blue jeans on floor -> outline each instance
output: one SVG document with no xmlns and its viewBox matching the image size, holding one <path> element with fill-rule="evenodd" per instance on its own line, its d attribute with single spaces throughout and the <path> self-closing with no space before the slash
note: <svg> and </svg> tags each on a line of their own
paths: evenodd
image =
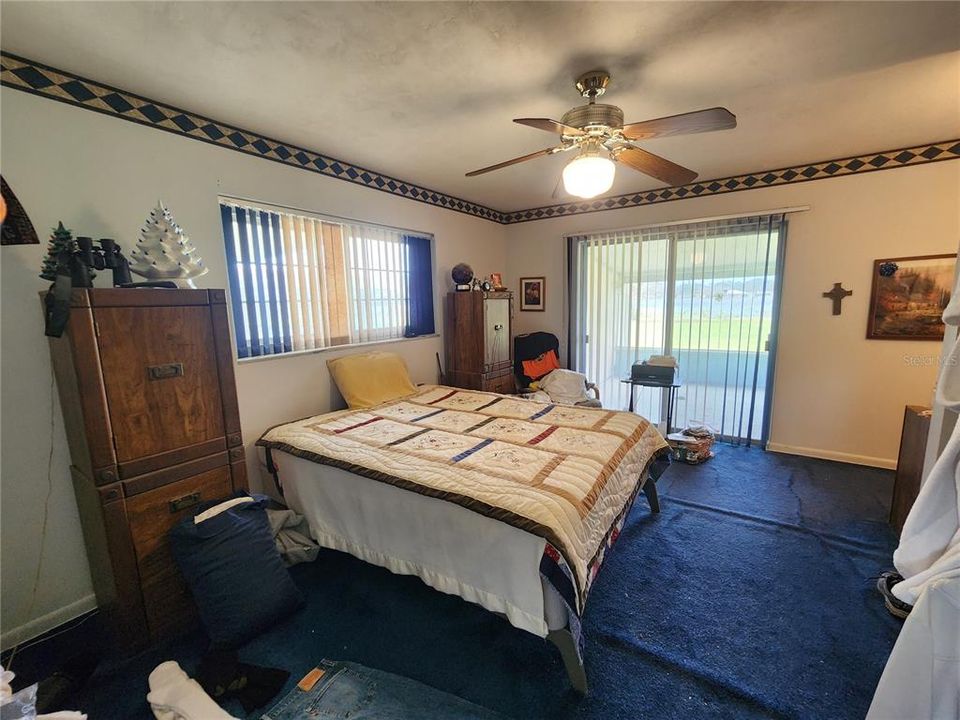
<svg viewBox="0 0 960 720">
<path fill-rule="evenodd" d="M 348 662 L 323 660 L 317 667 L 325 673 L 307 692 L 296 687 L 270 710 L 262 716 L 260 720 L 302 720 L 347 718 L 354 720 L 504 720 L 503 716 L 457 697 L 406 678 Z"/>
</svg>

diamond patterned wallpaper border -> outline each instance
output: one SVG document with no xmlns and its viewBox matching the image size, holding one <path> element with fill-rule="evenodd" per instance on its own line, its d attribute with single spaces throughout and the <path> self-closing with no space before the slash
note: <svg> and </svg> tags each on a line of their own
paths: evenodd
<svg viewBox="0 0 960 720">
<path fill-rule="evenodd" d="M 502 212 L 380 173 L 310 150 L 275 140 L 116 88 L 102 84 L 7 53 L 0 53 L 0 84 L 212 144 L 404 197 L 501 223 Z"/>
<path fill-rule="evenodd" d="M 816 180 L 960 158 L 960 140 L 950 140 L 936 143 L 820 162 L 811 164 L 758 172 L 712 180 L 697 181 L 687 185 L 529 209 L 503 213 L 501 223 L 512 224 L 562 216 L 639 206 L 671 201 Z"/>
<path fill-rule="evenodd" d="M 282 142 L 161 103 L 2 51 L 0 55 L 0 81 L 2 85 L 230 149 L 418 201 L 504 224 L 512 224 L 564 216 L 647 205 L 658 203 L 896 168 L 960 158 L 960 138 L 941 142 L 711 180 L 698 181 L 687 185 L 508 212 L 504 212 L 420 186 L 287 143 Z"/>
</svg>

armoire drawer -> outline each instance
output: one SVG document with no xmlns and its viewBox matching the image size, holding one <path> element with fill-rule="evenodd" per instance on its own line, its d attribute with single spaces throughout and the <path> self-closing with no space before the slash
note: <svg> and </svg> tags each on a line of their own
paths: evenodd
<svg viewBox="0 0 960 720">
<path fill-rule="evenodd" d="M 195 606 L 186 583 L 175 565 L 171 562 L 167 569 L 159 572 L 143 582 L 141 587 L 145 614 L 150 635 L 153 640 L 165 639 L 179 635 L 196 626 L 199 622 Z"/>
<path fill-rule="evenodd" d="M 151 636 L 156 638 L 173 634 L 178 627 L 188 627 L 194 612 L 186 586 L 173 559 L 167 540 L 168 531 L 183 518 L 192 516 L 198 504 L 229 498 L 233 492 L 229 465 L 223 466 L 129 497 L 126 502 L 129 527 L 137 563 L 145 611 Z"/>
<path fill-rule="evenodd" d="M 486 391 L 504 394 L 515 394 L 516 388 L 514 377 L 512 370 L 508 370 L 497 374 L 488 374 L 483 376 L 482 389 Z"/>
<path fill-rule="evenodd" d="M 169 530 L 184 517 L 192 515 L 197 505 L 208 501 L 228 498 L 232 492 L 231 479 L 229 466 L 224 466 L 135 495 L 127 499 L 127 515 L 142 582 L 172 564 L 166 537 Z"/>
</svg>

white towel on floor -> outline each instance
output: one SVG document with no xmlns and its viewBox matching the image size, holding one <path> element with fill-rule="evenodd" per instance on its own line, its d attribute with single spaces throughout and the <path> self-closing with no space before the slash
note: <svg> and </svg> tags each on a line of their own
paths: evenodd
<svg viewBox="0 0 960 720">
<path fill-rule="evenodd" d="M 157 666 L 151 673 L 148 680 L 150 689 L 147 700 L 157 720 L 238 720 L 221 708 L 203 689 L 197 682 L 189 677 L 175 661 L 167 661 Z"/>
</svg>

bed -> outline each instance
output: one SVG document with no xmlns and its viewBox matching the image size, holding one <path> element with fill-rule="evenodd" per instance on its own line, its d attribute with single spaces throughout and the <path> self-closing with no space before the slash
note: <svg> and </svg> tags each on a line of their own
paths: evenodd
<svg viewBox="0 0 960 720">
<path fill-rule="evenodd" d="M 332 412 L 268 429 L 257 443 L 289 506 L 306 517 L 316 542 L 402 574 L 416 575 L 435 589 L 456 595 L 506 617 L 513 626 L 552 640 L 560 650 L 573 686 L 585 693 L 580 620 L 592 584 L 638 493 L 644 490 L 654 511 L 658 510 L 654 481 L 667 464 L 667 444 L 654 425 L 634 413 L 546 404 L 511 396 L 440 386 L 421 386 L 413 393 L 370 408 Z"/>
</svg>

